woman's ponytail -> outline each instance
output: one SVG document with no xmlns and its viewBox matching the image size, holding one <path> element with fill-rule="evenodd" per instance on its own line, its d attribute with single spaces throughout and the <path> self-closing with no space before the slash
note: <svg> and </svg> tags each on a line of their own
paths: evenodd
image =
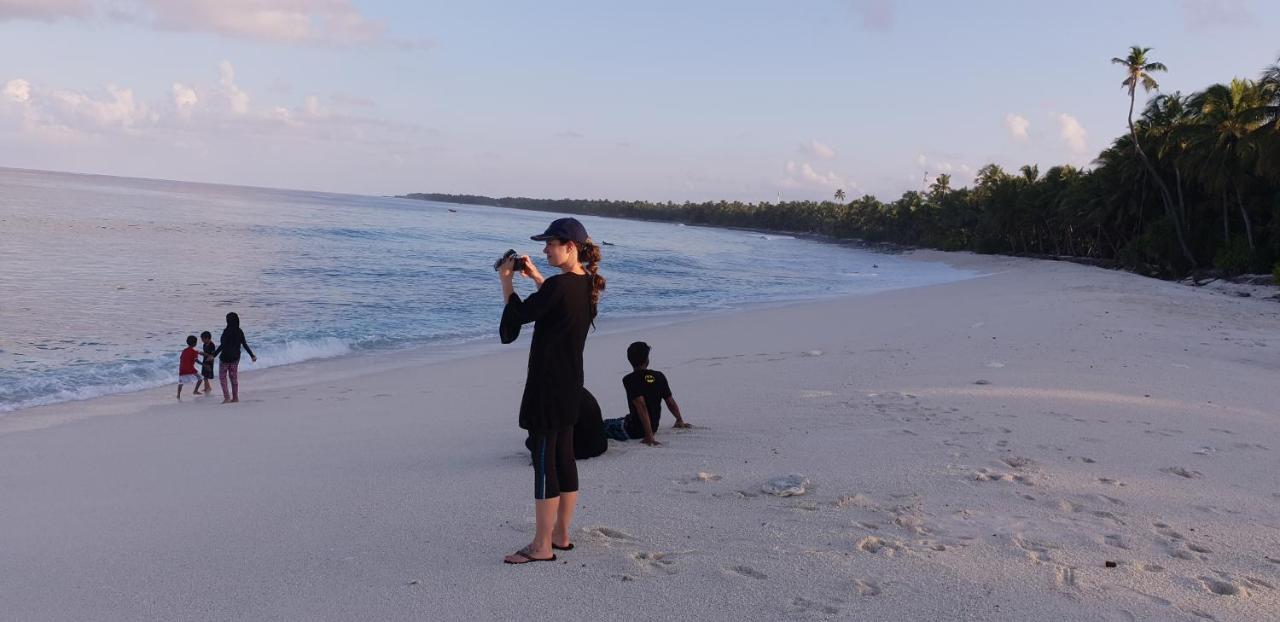
<svg viewBox="0 0 1280 622">
<path fill-rule="evenodd" d="M 591 315 L 594 320 L 601 292 L 606 288 L 606 279 L 598 273 L 599 264 L 602 258 L 600 247 L 589 239 L 578 245 L 578 260 L 591 278 Z"/>
</svg>

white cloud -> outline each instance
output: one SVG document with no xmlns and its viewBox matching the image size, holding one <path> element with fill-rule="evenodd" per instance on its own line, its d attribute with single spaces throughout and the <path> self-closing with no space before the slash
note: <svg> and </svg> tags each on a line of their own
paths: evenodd
<svg viewBox="0 0 1280 622">
<path fill-rule="evenodd" d="M 1008 113 L 1005 118 L 1004 124 L 1011 138 L 1015 141 L 1024 143 L 1029 141 L 1029 131 L 1030 121 L 1019 115 L 1012 113 Z"/>
<path fill-rule="evenodd" d="M 150 107 L 136 99 L 133 90 L 109 84 L 99 91 L 87 92 L 62 89 L 48 89 L 21 79 L 12 79 L 7 82 L 3 91 L 4 101 L 11 103 L 10 107 L 0 107 L 0 122 L 4 121 L 8 112 L 12 112 L 21 129 L 41 138 L 60 142 L 102 132 L 134 133 L 155 123 L 159 117 Z"/>
<path fill-rule="evenodd" d="M 235 71 L 233 65 L 228 61 L 224 60 L 219 63 L 220 83 L 221 89 L 231 111 L 237 114 L 245 114 L 249 111 L 250 99 L 249 94 L 235 84 Z"/>
<path fill-rule="evenodd" d="M 1057 115 L 1057 119 L 1060 125 L 1060 135 L 1062 139 L 1072 153 L 1077 156 L 1081 156 L 1086 155 L 1088 151 L 1087 138 L 1087 133 L 1085 129 L 1075 117 L 1065 113 L 1061 113 Z"/>
<path fill-rule="evenodd" d="M 829 160 L 835 158 L 837 154 L 833 148 L 820 142 L 815 139 L 812 139 L 807 143 L 800 145 L 799 152 L 803 154 L 822 159 Z"/>
<path fill-rule="evenodd" d="M 943 161 L 932 159 L 924 154 L 920 154 L 915 161 L 923 173 L 923 177 L 919 173 L 907 175 L 907 179 L 911 182 L 910 188 L 921 189 L 926 189 L 937 180 L 939 176 L 945 174 L 951 177 L 951 187 L 958 187 L 972 183 L 975 171 L 972 166 L 964 163 L 957 164 L 950 161 Z M 958 154 L 952 154 L 958 157 L 963 157 Z"/>
<path fill-rule="evenodd" d="M 154 106 L 144 103 L 131 89 L 110 85 L 95 91 L 44 88 L 19 78 L 0 83 L 0 132 L 9 121 L 38 140 L 64 142 L 69 139 L 112 134 L 132 139 L 175 143 L 207 140 L 227 144 L 270 137 L 284 139 L 386 147 L 410 152 L 427 133 L 420 126 L 394 123 L 336 112 L 323 105 L 319 97 L 308 97 L 294 107 L 276 102 L 260 106 L 236 81 L 236 71 L 230 62 L 222 61 L 216 84 L 204 86 L 187 82 L 174 82 Z"/>
<path fill-rule="evenodd" d="M 52 107 L 59 118 L 71 122 L 71 126 L 88 129 L 99 128 L 131 128 L 147 122 L 155 118 L 146 105 L 135 101 L 133 90 L 108 84 L 105 88 L 107 93 L 103 96 L 68 90 L 52 90 L 47 93 L 44 102 Z"/>
<path fill-rule="evenodd" d="M 15 102 L 22 103 L 29 101 L 31 88 L 29 82 L 23 79 L 12 79 L 6 83 L 3 93 L 6 97 Z"/>
<path fill-rule="evenodd" d="M 181 83 L 175 83 L 171 86 L 173 103 L 180 117 L 185 119 L 189 119 L 194 109 L 200 101 L 197 93 L 194 88 L 185 85 Z"/>
<path fill-rule="evenodd" d="M 346 45 L 368 43 L 380 38 L 385 30 L 384 24 L 366 18 L 347 0 L 140 0 L 144 11 L 156 28 L 169 30 L 213 32 L 232 37 L 280 43 L 330 43 Z"/>
<path fill-rule="evenodd" d="M 305 116 L 312 118 L 322 118 L 328 115 L 328 110 L 320 104 L 320 99 L 316 96 L 312 95 L 305 98 L 303 110 Z"/>
<path fill-rule="evenodd" d="M 566 130 L 555 134 L 556 137 L 564 139 L 579 139 L 584 138 L 583 134 L 573 130 Z"/>
<path fill-rule="evenodd" d="M 35 19 L 49 21 L 66 17 L 85 17 L 92 13 L 92 9 L 89 0 L 0 0 L 0 21 L 11 19 Z"/>
<path fill-rule="evenodd" d="M 856 184 L 849 181 L 834 172 L 828 172 L 824 174 L 819 173 L 807 162 L 800 163 L 793 161 L 788 161 L 785 166 L 786 177 L 778 181 L 777 185 L 783 188 L 812 188 L 817 187 L 831 189 L 856 189 Z"/>
<path fill-rule="evenodd" d="M 39 19 L 48 21 L 61 18 L 96 18 L 137 23 L 160 30 L 215 33 L 226 37 L 285 44 L 356 45 L 378 43 L 388 43 L 405 48 L 424 47 L 421 43 L 387 40 L 385 23 L 365 17 L 349 0 L 0 0 L 0 19 Z"/>
<path fill-rule="evenodd" d="M 886 32 L 892 29 L 894 21 L 895 5 L 894 0 L 849 0 L 851 7 L 860 18 L 864 29 L 877 32 Z"/>
</svg>

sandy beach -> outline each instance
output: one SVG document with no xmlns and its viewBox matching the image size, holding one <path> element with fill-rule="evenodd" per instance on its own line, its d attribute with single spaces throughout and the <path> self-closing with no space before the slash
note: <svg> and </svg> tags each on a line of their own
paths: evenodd
<svg viewBox="0 0 1280 622">
<path fill-rule="evenodd" d="M 611 417 L 624 415 L 625 346 L 638 338 L 653 344 L 652 365 L 666 373 L 692 430 L 672 430 L 666 414 L 658 448 L 612 442 L 606 455 L 579 464 L 583 497 L 573 532 L 577 547 L 553 564 L 504 566 L 501 557 L 527 543 L 532 531 L 531 471 L 516 422 L 529 336 L 514 345 L 444 362 L 399 356 L 339 359 L 241 375 L 243 404 L 219 406 L 216 397 L 174 403 L 171 388 L 19 411 L 0 416 L 0 618 L 8 620 L 464 620 L 679 619 L 1036 620 L 1269 620 L 1280 612 L 1280 380 L 1280 303 L 1067 263 L 917 251 L 915 257 L 980 271 L 987 276 L 941 285 L 729 313 L 638 330 L 602 329 L 586 343 L 587 385 Z M 762 483 L 784 474 L 802 474 L 811 484 L 803 496 L 779 497 L 761 492 Z"/>
</svg>

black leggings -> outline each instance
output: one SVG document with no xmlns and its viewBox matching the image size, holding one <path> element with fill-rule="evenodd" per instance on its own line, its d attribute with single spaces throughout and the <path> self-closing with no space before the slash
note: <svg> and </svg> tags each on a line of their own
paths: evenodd
<svg viewBox="0 0 1280 622">
<path fill-rule="evenodd" d="M 556 498 L 562 493 L 578 492 L 579 485 L 574 453 L 573 426 L 567 426 L 560 429 L 536 431 L 531 432 L 530 440 L 535 477 L 534 487 L 535 499 L 540 500 Z"/>
</svg>

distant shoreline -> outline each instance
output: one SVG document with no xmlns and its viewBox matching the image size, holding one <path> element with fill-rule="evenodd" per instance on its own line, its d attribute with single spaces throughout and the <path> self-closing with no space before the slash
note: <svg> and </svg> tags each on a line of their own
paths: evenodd
<svg viewBox="0 0 1280 622">
<path fill-rule="evenodd" d="M 524 197 L 507 197 L 497 198 L 481 195 L 434 193 L 411 193 L 393 198 L 571 214 L 620 218 L 649 222 L 663 222 L 771 234 L 779 234 L 828 243 L 853 246 L 862 249 L 891 254 L 898 254 L 915 250 L 950 250 L 890 241 L 879 241 L 858 237 L 841 236 L 809 230 L 707 222 L 687 217 L 689 209 L 709 206 L 740 205 L 755 209 L 776 206 L 783 210 L 796 210 L 818 205 L 836 205 L 830 202 L 795 201 L 775 204 L 763 203 L 718 202 L 698 203 L 652 203 L 645 201 L 616 201 L 604 199 L 539 199 Z M 977 252 L 981 254 L 1068 262 L 1114 270 L 1119 270 L 1164 280 L 1181 280 L 1196 286 L 1217 280 L 1244 285 L 1280 285 L 1274 278 L 1267 284 L 1267 274 L 1247 274 L 1231 275 L 1221 270 L 1209 269 L 1199 270 L 1189 275 L 1164 274 L 1157 271 L 1134 269 L 1118 260 L 1065 254 L 1004 252 Z M 653 213 L 633 213 L 642 209 Z"/>
</svg>

